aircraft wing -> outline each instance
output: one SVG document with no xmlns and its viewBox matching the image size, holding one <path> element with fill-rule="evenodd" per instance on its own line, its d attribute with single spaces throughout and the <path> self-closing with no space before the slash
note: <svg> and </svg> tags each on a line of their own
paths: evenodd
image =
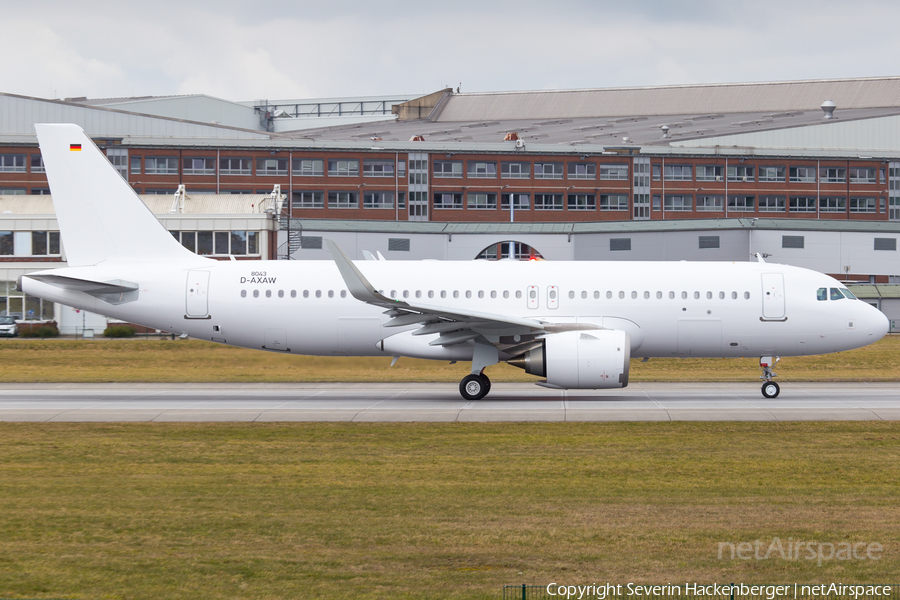
<svg viewBox="0 0 900 600">
<path fill-rule="evenodd" d="M 414 331 L 413 335 L 441 334 L 428 345 L 450 346 L 481 337 L 498 346 L 508 346 L 507 351 L 514 346 L 513 342 L 503 343 L 502 337 L 519 336 L 524 344 L 529 344 L 534 335 L 576 329 L 595 329 L 599 327 L 586 324 L 551 324 L 533 319 L 469 310 L 458 307 L 447 307 L 390 298 L 378 292 L 337 244 L 331 240 L 325 240 L 348 289 L 355 298 L 363 302 L 385 308 L 392 318 L 385 323 L 384 327 L 399 327 L 419 324 L 420 328 Z"/>
</svg>

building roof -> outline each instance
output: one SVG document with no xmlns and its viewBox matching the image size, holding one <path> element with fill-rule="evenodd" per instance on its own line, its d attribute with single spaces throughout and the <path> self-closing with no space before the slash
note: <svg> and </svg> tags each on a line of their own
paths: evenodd
<svg viewBox="0 0 900 600">
<path fill-rule="evenodd" d="M 271 205 L 270 196 L 265 194 L 192 194 L 188 190 L 182 212 L 171 212 L 175 205 L 173 194 L 141 194 L 140 198 L 154 214 L 160 215 L 173 214 L 231 214 L 248 215 L 256 213 L 264 214 L 266 207 Z M 0 217 L 12 215 L 56 215 L 51 195 L 0 195 Z"/>
<path fill-rule="evenodd" d="M 438 233 L 453 234 L 507 233 L 511 234 L 624 233 L 731 230 L 738 229 L 769 230 L 871 232 L 891 234 L 900 234 L 900 222 L 799 219 L 776 219 L 729 218 L 725 219 L 688 219 L 637 221 L 559 222 L 552 223 L 540 222 L 491 223 L 387 221 L 378 221 L 311 219 L 291 219 L 291 229 L 321 232 L 337 231 L 352 232 L 421 234 L 426 233 Z"/>
<path fill-rule="evenodd" d="M 840 109 L 896 107 L 900 104 L 900 77 L 869 78 L 751 83 L 709 84 L 577 90 L 458 94 L 452 96 L 433 120 L 440 122 L 459 122 L 479 120 L 556 119 L 622 116 L 650 116 L 696 114 L 785 112 L 815 110 L 826 100 L 834 101 Z"/>
</svg>

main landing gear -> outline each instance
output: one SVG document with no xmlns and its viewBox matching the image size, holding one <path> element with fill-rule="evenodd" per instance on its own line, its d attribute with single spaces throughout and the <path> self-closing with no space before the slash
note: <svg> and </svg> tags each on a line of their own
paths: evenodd
<svg viewBox="0 0 900 600">
<path fill-rule="evenodd" d="M 465 400 L 479 400 L 488 394 L 491 388 L 491 383 L 488 377 L 484 373 L 478 374 L 471 374 L 463 378 L 459 386 L 460 393 Z"/>
<path fill-rule="evenodd" d="M 763 396 L 768 399 L 775 398 L 780 394 L 780 386 L 771 379 L 778 375 L 772 370 L 775 365 L 781 359 L 776 356 L 765 356 L 760 358 L 760 366 L 763 370 L 763 374 L 759 377 L 764 380 L 761 391 Z"/>
</svg>

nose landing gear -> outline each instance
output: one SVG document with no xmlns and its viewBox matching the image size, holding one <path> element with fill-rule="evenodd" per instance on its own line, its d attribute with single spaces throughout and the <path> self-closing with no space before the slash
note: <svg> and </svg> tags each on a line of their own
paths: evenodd
<svg viewBox="0 0 900 600">
<path fill-rule="evenodd" d="M 771 379 L 778 375 L 772 369 L 780 359 L 778 356 L 765 356 L 760 358 L 760 366 L 763 370 L 763 374 L 759 377 L 764 380 L 761 390 L 764 397 L 768 399 L 775 398 L 780 394 L 780 386 Z"/>
</svg>

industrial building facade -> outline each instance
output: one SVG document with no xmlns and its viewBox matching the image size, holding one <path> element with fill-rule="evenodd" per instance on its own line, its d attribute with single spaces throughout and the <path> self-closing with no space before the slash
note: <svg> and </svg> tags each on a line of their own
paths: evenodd
<svg viewBox="0 0 900 600">
<path fill-rule="evenodd" d="M 32 126 L 37 122 L 72 122 L 80 124 L 183 246 L 199 254 L 224 259 L 322 259 L 322 236 L 335 237 L 359 259 L 364 251 L 381 252 L 389 259 L 460 259 L 541 256 L 549 260 L 746 260 L 755 252 L 772 255 L 772 260 L 807 266 L 849 281 L 896 285 L 900 270 L 896 246 L 900 223 L 900 78 L 862 79 L 462 95 L 446 89 L 427 96 L 253 103 L 235 103 L 203 96 L 94 100 L 49 100 L 0 93 L 0 267 L 8 312 L 46 319 L 55 309 L 17 295 L 11 286 L 19 273 L 66 263 L 48 194 L 50 190 Z"/>
</svg>

